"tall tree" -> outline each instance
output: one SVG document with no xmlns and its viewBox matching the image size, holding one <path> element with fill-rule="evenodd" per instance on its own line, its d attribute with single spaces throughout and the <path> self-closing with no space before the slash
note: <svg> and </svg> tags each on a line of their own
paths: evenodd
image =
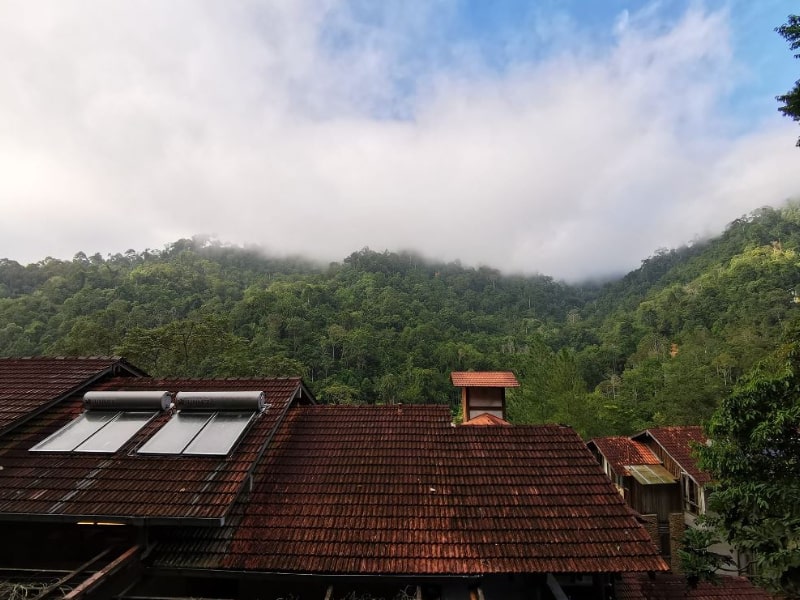
<svg viewBox="0 0 800 600">
<path fill-rule="evenodd" d="M 711 472 L 715 483 L 707 504 L 712 511 L 710 520 L 734 547 L 752 554 L 760 577 L 765 584 L 791 598 L 800 598 L 800 449 L 800 343 L 795 329 L 788 341 L 768 359 L 760 363 L 742 379 L 733 392 L 720 406 L 710 421 L 707 434 L 714 441 L 710 445 L 698 448 L 701 466 Z"/>
<path fill-rule="evenodd" d="M 795 84 L 794 88 L 785 94 L 777 97 L 777 100 L 784 105 L 778 108 L 785 116 L 789 116 L 796 121 L 800 121 L 800 79 Z M 794 15 L 789 15 L 787 23 L 775 29 L 789 44 L 792 50 L 796 50 L 800 49 L 800 16 Z M 800 53 L 797 53 L 794 58 L 800 58 Z M 800 147 L 800 139 L 798 137 L 797 146 Z"/>
</svg>

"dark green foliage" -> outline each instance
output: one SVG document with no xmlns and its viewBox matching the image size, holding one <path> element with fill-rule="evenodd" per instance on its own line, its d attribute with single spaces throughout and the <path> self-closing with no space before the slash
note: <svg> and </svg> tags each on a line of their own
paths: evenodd
<svg viewBox="0 0 800 600">
<path fill-rule="evenodd" d="M 710 546 L 717 544 L 721 541 L 715 529 L 699 524 L 699 526 L 689 528 L 685 531 L 678 554 L 682 572 L 686 575 L 689 586 L 694 587 L 702 581 L 716 582 L 719 576 L 716 572 L 722 567 L 733 563 L 731 557 L 715 553 L 709 550 Z"/>
<path fill-rule="evenodd" d="M 303 375 L 321 400 L 342 403 L 371 402 L 457 402 L 457 391 L 448 383 L 451 370 L 492 369 L 505 365 L 510 340 L 522 340 L 524 330 L 564 320 L 568 308 L 584 303 L 583 293 L 546 277 L 509 277 L 489 268 L 471 269 L 455 264 L 434 264 L 408 253 L 379 253 L 364 249 L 326 268 L 296 258 L 278 259 L 263 256 L 255 250 L 224 246 L 203 238 L 179 240 L 162 251 L 128 252 L 105 258 L 78 253 L 72 261 L 47 260 L 24 267 L 8 259 L 0 263 L 0 355 L 120 353 L 153 375 L 230 376 L 261 374 Z"/>
<path fill-rule="evenodd" d="M 796 121 L 800 121 L 800 80 L 797 80 L 792 90 L 776 98 L 783 106 L 779 107 L 780 112 Z M 787 23 L 775 29 L 789 44 L 792 50 L 796 50 L 800 49 L 800 16 L 790 14 Z M 800 147 L 800 139 L 799 137 L 796 145 Z M 800 58 L 800 53 L 793 55 L 797 58 Z"/>
<path fill-rule="evenodd" d="M 627 433 L 652 425 L 697 423 L 708 417 L 731 390 L 736 379 L 774 348 L 782 330 L 798 310 L 800 207 L 791 204 L 781 209 L 763 208 L 733 222 L 719 238 L 672 251 L 661 250 L 621 280 L 599 288 L 570 286 L 544 276 L 507 276 L 491 268 L 466 268 L 457 263 L 432 263 L 410 253 L 375 252 L 365 248 L 325 267 L 301 259 L 265 257 L 253 248 L 230 247 L 205 238 L 181 239 L 162 250 L 129 251 L 111 256 L 76 254 L 72 261 L 46 260 L 27 266 L 0 259 L 0 355 L 121 353 L 153 375 L 223 376 L 300 374 L 322 401 L 381 403 L 448 402 L 455 406 L 459 396 L 448 380 L 452 370 L 514 369 L 523 386 L 509 393 L 510 416 L 516 422 L 560 422 L 574 426 L 584 435 Z"/>
<path fill-rule="evenodd" d="M 759 575 L 769 587 L 781 591 L 789 597 L 800 597 L 800 465 L 800 352 L 799 331 L 795 328 L 788 336 L 790 340 L 746 375 L 713 415 L 708 430 L 712 445 L 698 449 L 702 466 L 714 475 L 715 485 L 709 499 L 709 508 L 718 514 L 711 520 L 734 546 L 753 555 Z"/>
</svg>

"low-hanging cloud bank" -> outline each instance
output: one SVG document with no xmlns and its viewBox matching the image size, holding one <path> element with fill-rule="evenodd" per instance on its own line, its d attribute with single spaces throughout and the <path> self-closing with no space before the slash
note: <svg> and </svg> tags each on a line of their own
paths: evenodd
<svg viewBox="0 0 800 600">
<path fill-rule="evenodd" d="M 0 3 L 0 193 L 0 255 L 29 262 L 48 255 L 68 257 L 79 250 L 113 252 L 153 246 L 204 231 L 231 242 L 260 244 L 273 251 L 336 260 L 361 247 L 417 250 L 428 256 L 574 279 L 630 270 L 659 246 L 674 246 L 717 231 L 741 213 L 800 194 L 796 129 L 774 114 L 743 133 L 719 108 L 742 74 L 729 45 L 728 14 L 694 8 L 666 26 L 648 11 L 619 18 L 612 47 L 596 47 L 589 43 L 552 44 L 544 59 L 515 58 L 511 42 L 503 69 L 491 68 L 468 46 L 451 47 L 435 33 L 450 9 L 447 2 L 367 20 L 339 2 L 252 3 L 146 2 L 21 3 Z M 412 51 L 432 39 L 427 54 Z"/>
</svg>

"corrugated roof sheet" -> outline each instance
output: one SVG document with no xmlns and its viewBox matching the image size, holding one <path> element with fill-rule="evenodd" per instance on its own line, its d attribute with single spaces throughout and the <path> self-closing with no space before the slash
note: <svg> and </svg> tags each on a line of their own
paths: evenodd
<svg viewBox="0 0 800 600">
<path fill-rule="evenodd" d="M 54 357 L 30 357 L 26 358 L 0 358 L 0 434 L 37 411 L 45 408 L 59 399 L 84 386 L 105 374 L 109 374 L 117 367 L 122 370 L 140 373 L 119 357 L 84 357 L 76 358 Z"/>
<path fill-rule="evenodd" d="M 716 583 L 701 582 L 694 588 L 689 587 L 685 577 L 677 574 L 657 574 L 652 580 L 647 574 L 639 573 L 628 573 L 621 576 L 621 580 L 615 584 L 615 591 L 617 600 L 713 600 L 721 599 L 730 600 L 770 600 L 774 597 L 764 590 L 755 586 L 748 580 L 742 577 L 720 576 Z"/>
<path fill-rule="evenodd" d="M 454 386 L 459 387 L 519 387 L 519 383 L 514 375 L 512 371 L 497 371 L 493 372 L 451 372 L 451 380 Z"/>
<path fill-rule="evenodd" d="M 647 429 L 644 433 L 632 437 L 638 438 L 648 433 L 697 483 L 702 484 L 708 483 L 711 479 L 709 474 L 699 469 L 696 459 L 692 455 L 694 445 L 704 445 L 708 439 L 701 426 L 670 426 Z"/>
<path fill-rule="evenodd" d="M 79 396 L 72 397 L 14 429 L 0 439 L 0 516 L 34 515 L 40 518 L 55 518 L 60 515 L 89 519 L 97 517 L 108 520 L 134 519 L 221 519 L 226 515 L 300 385 L 300 378 L 207 380 L 187 379 L 114 378 L 100 384 L 92 389 L 127 390 L 206 390 L 210 391 L 263 390 L 271 407 L 256 420 L 235 449 L 227 456 L 141 456 L 134 450 L 171 417 L 167 412 L 158 416 L 135 435 L 114 454 L 93 454 L 62 452 L 29 452 L 30 448 L 69 422 L 82 412 L 82 402 Z"/>
<path fill-rule="evenodd" d="M 644 443 L 622 436 L 613 436 L 611 437 L 595 438 L 590 441 L 606 459 L 614 473 L 620 476 L 629 476 L 630 472 L 625 466 L 632 465 L 656 465 L 661 464 L 660 460 Z"/>
<path fill-rule="evenodd" d="M 647 533 L 640 527 L 574 430 L 561 426 L 451 427 L 449 409 L 432 406 L 371 407 L 300 407 L 291 409 L 256 472 L 255 488 L 246 501 L 237 502 L 228 525 L 216 531 L 178 528 L 162 532 L 153 556 L 156 565 L 164 567 L 199 567 L 257 571 L 330 574 L 471 575 L 494 573 L 603 572 L 666 570 Z"/>
<path fill-rule="evenodd" d="M 627 469 L 636 481 L 643 485 L 675 484 L 677 481 L 675 477 L 661 465 L 627 465 Z"/>
</svg>

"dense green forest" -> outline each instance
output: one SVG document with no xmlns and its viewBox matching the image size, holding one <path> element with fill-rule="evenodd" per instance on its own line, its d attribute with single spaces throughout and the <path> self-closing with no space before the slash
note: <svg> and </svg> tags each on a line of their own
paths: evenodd
<svg viewBox="0 0 800 600">
<path fill-rule="evenodd" d="M 122 355 L 151 374 L 201 376 L 302 375 L 320 401 L 341 403 L 448 402 L 455 407 L 458 393 L 448 382 L 451 370 L 513 369 L 523 385 L 510 393 L 509 410 L 513 422 L 558 422 L 570 424 L 586 436 L 630 432 L 650 425 L 696 423 L 706 419 L 742 374 L 776 347 L 782 332 L 798 317 L 800 284 L 800 204 L 777 209 L 764 208 L 732 222 L 719 238 L 674 250 L 659 250 L 625 277 L 602 286 L 571 286 L 544 276 L 508 276 L 495 269 L 431 262 L 412 254 L 359 250 L 340 262 L 323 266 L 297 258 L 266 257 L 256 249 L 230 246 L 199 237 L 180 240 L 161 249 L 104 256 L 78 253 L 70 262 L 48 258 L 26 267 L 10 259 L 0 260 L 0 355 Z"/>
</svg>

